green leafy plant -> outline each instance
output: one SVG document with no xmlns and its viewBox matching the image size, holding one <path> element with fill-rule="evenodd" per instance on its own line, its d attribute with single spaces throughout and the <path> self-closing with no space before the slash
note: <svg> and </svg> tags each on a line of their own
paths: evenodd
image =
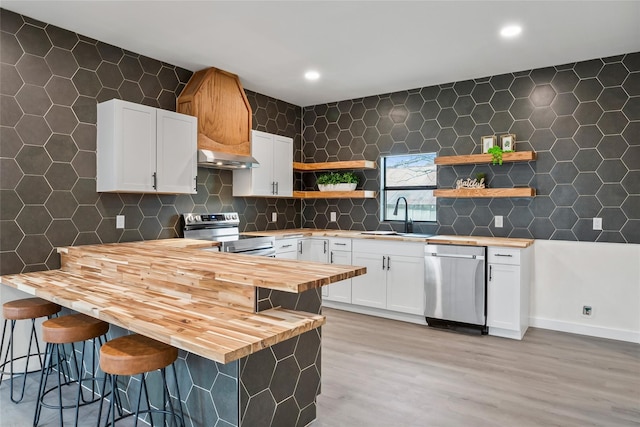
<svg viewBox="0 0 640 427">
<path fill-rule="evenodd" d="M 342 173 L 338 172 L 331 172 L 320 175 L 317 179 L 317 184 L 323 185 L 327 185 L 345 183 L 359 183 L 359 178 L 352 172 L 346 172 Z"/>
<path fill-rule="evenodd" d="M 502 165 L 503 163 L 503 153 L 509 153 L 513 150 L 509 150 L 503 151 L 501 147 L 499 146 L 494 146 L 490 148 L 489 148 L 487 152 L 487 153 L 492 155 L 492 164 L 495 165 L 497 164 Z"/>
</svg>

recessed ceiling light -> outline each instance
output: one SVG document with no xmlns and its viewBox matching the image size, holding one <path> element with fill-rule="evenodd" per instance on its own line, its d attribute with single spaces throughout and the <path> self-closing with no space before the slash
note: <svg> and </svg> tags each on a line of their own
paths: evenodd
<svg viewBox="0 0 640 427">
<path fill-rule="evenodd" d="M 522 27 L 518 25 L 510 25 L 503 27 L 500 32 L 500 36 L 507 38 L 511 38 L 519 35 L 522 31 Z"/>
<path fill-rule="evenodd" d="M 304 75 L 307 80 L 315 80 L 319 79 L 320 75 L 319 72 L 312 70 L 308 71 Z"/>
</svg>

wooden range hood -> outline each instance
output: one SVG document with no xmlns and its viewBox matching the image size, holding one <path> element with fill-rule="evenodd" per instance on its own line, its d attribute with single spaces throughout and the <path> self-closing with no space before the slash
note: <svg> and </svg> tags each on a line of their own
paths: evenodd
<svg viewBox="0 0 640 427">
<path fill-rule="evenodd" d="M 220 158 L 234 158 L 238 156 L 250 158 L 251 154 L 250 134 L 252 126 L 252 111 L 244 90 L 237 75 L 215 68 L 208 68 L 197 72 L 192 76 L 187 85 L 178 98 L 177 107 L 178 112 L 198 117 L 198 140 L 199 158 L 207 157 L 204 153 Z"/>
</svg>

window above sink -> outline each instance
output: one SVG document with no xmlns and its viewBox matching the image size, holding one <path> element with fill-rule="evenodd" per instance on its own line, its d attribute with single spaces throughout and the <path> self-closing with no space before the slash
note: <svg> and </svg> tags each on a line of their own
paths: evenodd
<svg viewBox="0 0 640 427">
<path fill-rule="evenodd" d="M 393 215 L 396 201 L 401 197 L 405 197 L 408 203 L 408 217 L 415 222 L 419 221 L 436 222 L 436 200 L 432 193 L 437 187 L 437 172 L 435 163 L 436 153 L 419 153 L 381 157 L 381 221 L 404 221 L 404 212 L 401 208 L 397 215 Z"/>
</svg>

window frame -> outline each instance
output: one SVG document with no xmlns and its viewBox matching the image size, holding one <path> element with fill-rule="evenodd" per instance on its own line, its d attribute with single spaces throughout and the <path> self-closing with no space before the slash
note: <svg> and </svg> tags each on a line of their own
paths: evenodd
<svg viewBox="0 0 640 427">
<path fill-rule="evenodd" d="M 421 153 L 393 154 L 380 157 L 381 173 L 380 200 L 380 222 L 396 222 L 400 220 L 396 218 L 392 219 L 386 218 L 386 201 L 387 191 L 433 191 L 437 189 L 437 167 L 434 160 L 433 166 L 436 166 L 436 181 L 435 185 L 414 186 L 386 186 L 387 176 L 387 158 L 416 155 L 432 155 L 434 159 L 437 155 L 436 151 L 435 152 Z M 437 223 L 437 209 L 436 211 L 436 218 L 433 220 L 413 220 L 413 222 L 430 223 Z"/>
</svg>

